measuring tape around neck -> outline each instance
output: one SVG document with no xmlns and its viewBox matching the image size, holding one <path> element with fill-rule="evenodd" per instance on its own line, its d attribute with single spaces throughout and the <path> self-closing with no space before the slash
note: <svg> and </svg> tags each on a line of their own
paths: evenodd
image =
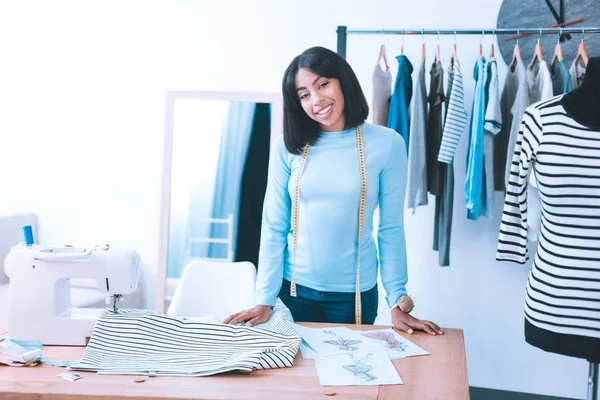
<svg viewBox="0 0 600 400">
<path fill-rule="evenodd" d="M 356 126 L 356 133 L 359 161 L 361 186 L 359 212 L 358 246 L 357 255 L 356 291 L 355 302 L 355 324 L 361 324 L 362 320 L 362 312 L 360 282 L 360 253 L 366 204 L 367 186 L 366 165 L 364 155 L 364 146 L 361 126 Z M 299 214 L 300 183 L 305 167 L 310 145 L 306 144 L 303 151 L 300 165 L 295 184 L 293 208 L 292 213 L 293 237 L 293 253 L 294 259 L 292 269 L 292 278 L 290 292 L 291 297 L 297 297 L 296 289 L 295 276 L 296 269 L 295 264 L 298 238 Z"/>
</svg>

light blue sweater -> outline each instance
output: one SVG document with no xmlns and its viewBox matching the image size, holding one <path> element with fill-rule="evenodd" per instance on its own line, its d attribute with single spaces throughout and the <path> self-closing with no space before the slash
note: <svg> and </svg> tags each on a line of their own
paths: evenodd
<svg viewBox="0 0 600 400">
<path fill-rule="evenodd" d="M 360 172 L 355 128 L 338 132 L 323 132 L 318 142 L 310 148 L 300 187 L 300 205 L 297 253 L 295 260 L 293 254 L 293 235 L 291 219 L 292 203 L 296 179 L 302 155 L 293 155 L 286 150 L 282 135 L 276 139 L 270 156 L 267 189 L 264 203 L 256 293 L 256 304 L 274 305 L 281 287 L 282 276 L 291 281 L 293 263 L 296 268 L 296 283 L 319 291 L 354 292 L 356 283 L 357 250 L 360 188 Z M 401 295 L 406 294 L 407 264 L 404 225 L 404 202 L 406 185 L 407 159 L 405 144 L 401 136 L 392 129 L 364 122 L 363 127 L 367 181 L 367 199 L 361 248 L 361 291 L 369 290 L 377 284 L 378 258 L 373 232 L 373 215 L 378 203 L 380 208 L 380 222 L 378 232 L 379 260 L 382 282 L 387 294 L 386 300 L 389 306 L 393 305 Z"/>
</svg>

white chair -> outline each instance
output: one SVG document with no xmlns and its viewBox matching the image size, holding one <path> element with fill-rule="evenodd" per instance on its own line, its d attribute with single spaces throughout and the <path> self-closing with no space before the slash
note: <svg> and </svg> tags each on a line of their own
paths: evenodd
<svg viewBox="0 0 600 400">
<path fill-rule="evenodd" d="M 224 317 L 247 308 L 253 307 L 255 299 L 256 267 L 250 262 L 213 262 L 205 260 L 195 260 L 186 265 L 176 289 L 167 313 L 169 315 L 181 317 L 206 317 L 211 316 Z"/>
</svg>

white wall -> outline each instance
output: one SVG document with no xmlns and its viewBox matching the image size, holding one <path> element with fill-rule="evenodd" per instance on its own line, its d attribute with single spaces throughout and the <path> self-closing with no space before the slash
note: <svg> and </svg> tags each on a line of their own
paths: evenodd
<svg viewBox="0 0 600 400">
<path fill-rule="evenodd" d="M 107 242 L 136 249 L 145 261 L 144 280 L 146 305 L 152 307 L 158 255 L 160 196 L 166 90 L 193 90 L 278 91 L 284 69 L 293 57 L 312 44 L 335 49 L 337 24 L 357 28 L 464 28 L 494 27 L 501 0 L 348 1 L 344 0 L 290 2 L 276 1 L 105 1 L 51 1 L 0 2 L 0 161 L 0 211 L 26 210 L 38 213 L 40 239 L 47 243 L 97 244 Z M 465 140 L 460 148 L 456 164 L 456 188 L 451 267 L 444 270 L 437 266 L 437 254 L 431 251 L 432 207 L 419 209 L 415 216 L 407 215 L 410 274 L 409 290 L 418 300 L 417 316 L 465 330 L 470 385 L 579 398 L 585 397 L 587 365 L 584 361 L 546 354 L 525 344 L 522 334 L 524 289 L 529 268 L 494 261 L 499 220 L 466 221 L 463 196 Z M 348 59 L 357 73 L 367 95 L 371 96 L 371 74 L 382 38 L 374 36 L 350 36 L 348 43 Z M 471 77 L 480 37 L 459 37 L 458 53 L 463 67 L 469 109 L 473 84 Z M 412 60 L 419 59 L 420 36 L 406 37 L 405 50 Z M 443 60 L 449 59 L 452 37 L 441 37 Z M 384 37 L 389 52 L 400 48 L 400 37 Z M 436 37 L 428 37 L 429 63 L 432 59 Z"/>
</svg>

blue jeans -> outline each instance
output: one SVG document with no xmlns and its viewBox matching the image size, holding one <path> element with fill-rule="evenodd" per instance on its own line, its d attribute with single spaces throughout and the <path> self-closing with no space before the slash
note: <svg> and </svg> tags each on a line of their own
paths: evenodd
<svg viewBox="0 0 600 400">
<path fill-rule="evenodd" d="M 282 287 L 278 296 L 282 301 L 290 310 L 295 322 L 318 322 L 351 324 L 355 324 L 355 293 L 335 292 L 330 292 L 320 291 L 296 284 L 296 289 L 297 297 L 290 296 L 290 281 L 283 279 Z M 361 292 L 362 316 L 362 324 L 374 324 L 377 315 L 378 303 L 378 289 L 376 284 L 372 289 Z"/>
</svg>

